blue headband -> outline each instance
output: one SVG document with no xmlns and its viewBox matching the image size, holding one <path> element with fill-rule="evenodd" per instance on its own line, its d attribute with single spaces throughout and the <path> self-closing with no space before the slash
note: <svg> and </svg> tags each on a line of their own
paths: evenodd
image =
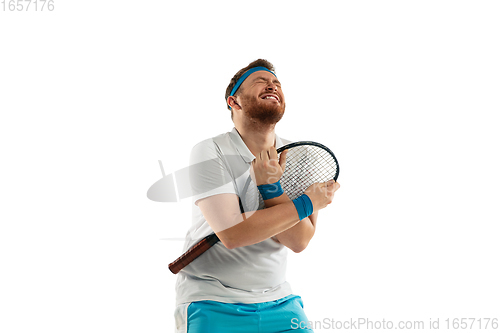
<svg viewBox="0 0 500 333">
<path fill-rule="evenodd" d="M 255 67 L 250 69 L 242 75 L 233 88 L 229 96 L 234 96 L 235 92 L 238 90 L 241 85 L 246 79 L 248 76 L 257 71 L 267 71 L 271 73 L 276 77 L 276 74 L 267 68 L 265 67 L 259 66 L 261 67 Z"/>
</svg>

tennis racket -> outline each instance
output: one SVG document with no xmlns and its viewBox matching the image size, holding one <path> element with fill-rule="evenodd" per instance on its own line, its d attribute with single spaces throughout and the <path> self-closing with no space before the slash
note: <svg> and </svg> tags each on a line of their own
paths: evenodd
<svg viewBox="0 0 500 333">
<path fill-rule="evenodd" d="M 302 141 L 288 144 L 277 149 L 278 154 L 288 149 L 285 168 L 279 183 L 291 201 L 303 194 L 308 187 L 315 183 L 333 180 L 337 181 L 339 173 L 339 165 L 335 156 L 331 150 L 322 144 L 310 141 Z M 201 240 L 173 262 L 169 264 L 169 268 L 172 273 L 176 274 L 209 249 L 220 240 L 214 232 Z M 251 178 L 249 177 L 242 192 L 243 197 L 244 196 L 251 182 Z M 241 212 L 244 213 L 246 210 L 240 197 L 239 203 Z"/>
</svg>

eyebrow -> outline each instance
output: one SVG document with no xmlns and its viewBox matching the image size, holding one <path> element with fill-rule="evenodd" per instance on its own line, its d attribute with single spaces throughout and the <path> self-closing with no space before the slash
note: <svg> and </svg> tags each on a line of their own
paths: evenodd
<svg viewBox="0 0 500 333">
<path fill-rule="evenodd" d="M 257 77 L 252 81 L 255 82 L 259 80 L 268 81 L 268 79 L 264 77 Z M 279 80 L 276 78 L 271 82 L 281 84 Z"/>
</svg>

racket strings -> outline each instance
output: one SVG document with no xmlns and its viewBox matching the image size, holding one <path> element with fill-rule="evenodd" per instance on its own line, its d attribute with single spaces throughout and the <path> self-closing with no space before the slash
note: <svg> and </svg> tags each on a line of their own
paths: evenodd
<svg viewBox="0 0 500 333">
<path fill-rule="evenodd" d="M 326 150 L 320 147 L 312 145 L 301 145 L 295 147 L 289 148 L 286 159 L 286 166 L 280 182 L 283 189 L 290 199 L 293 200 L 302 195 L 309 186 L 318 182 L 325 182 L 336 177 L 338 170 L 338 166 L 334 157 Z M 245 211 L 254 211 L 265 207 L 264 201 L 251 177 L 248 177 L 242 192 L 241 196 L 243 207 Z"/>
<path fill-rule="evenodd" d="M 317 182 L 325 182 L 334 178 L 337 172 L 337 163 L 333 156 L 327 151 L 320 147 L 309 145 L 303 145 L 288 149 L 285 170 L 283 174 L 281 184 L 288 197 L 292 200 L 303 194 L 309 186 Z"/>
</svg>

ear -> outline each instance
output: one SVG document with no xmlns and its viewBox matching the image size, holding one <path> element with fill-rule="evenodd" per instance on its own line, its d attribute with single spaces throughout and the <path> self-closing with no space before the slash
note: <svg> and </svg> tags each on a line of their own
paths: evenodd
<svg viewBox="0 0 500 333">
<path fill-rule="evenodd" d="M 227 103 L 233 110 L 237 109 L 241 109 L 241 108 L 237 102 L 236 99 L 237 98 L 233 96 L 229 96 L 227 99 Z"/>
</svg>

